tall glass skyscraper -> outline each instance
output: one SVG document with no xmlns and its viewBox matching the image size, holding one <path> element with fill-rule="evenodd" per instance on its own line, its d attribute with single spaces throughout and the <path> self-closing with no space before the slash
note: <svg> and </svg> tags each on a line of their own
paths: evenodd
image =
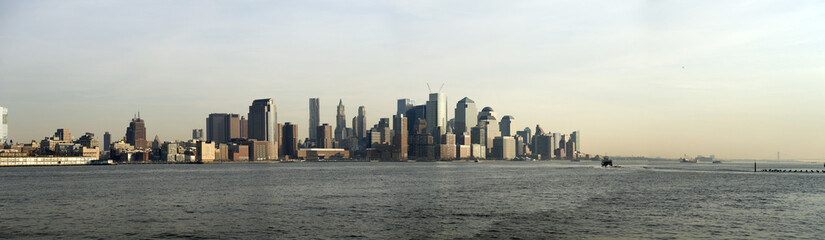
<svg viewBox="0 0 825 240">
<path fill-rule="evenodd" d="M 466 133 L 470 134 L 470 128 L 477 126 L 477 110 L 474 101 L 466 97 L 459 101 L 456 105 L 455 114 L 455 123 L 454 134 L 459 135 L 462 133 Z"/>
<path fill-rule="evenodd" d="M 445 94 L 441 93 L 431 93 L 429 96 L 429 101 L 427 101 L 426 108 L 427 132 L 431 134 L 434 139 L 440 139 L 442 135 L 446 132 L 447 122 L 448 117 L 447 114 L 447 98 Z M 437 143 L 440 141 L 434 141 Z"/>
<path fill-rule="evenodd" d="M 398 99 L 397 102 L 397 111 L 396 115 L 399 115 L 404 114 L 409 110 L 414 107 L 415 103 L 415 101 L 411 99 L 403 98 L 405 99 Z"/>
<path fill-rule="evenodd" d="M 249 108 L 248 131 L 248 136 L 250 139 L 254 139 L 262 141 L 267 141 L 272 143 L 276 143 L 278 134 L 277 117 L 277 109 L 272 98 L 268 98 L 266 99 L 260 99 L 254 100 L 252 104 Z"/>
</svg>

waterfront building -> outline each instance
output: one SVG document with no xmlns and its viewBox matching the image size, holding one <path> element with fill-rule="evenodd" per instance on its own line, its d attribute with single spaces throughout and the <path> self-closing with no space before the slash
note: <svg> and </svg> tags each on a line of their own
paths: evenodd
<svg viewBox="0 0 825 240">
<path fill-rule="evenodd" d="M 566 142 L 565 151 L 565 155 L 567 159 L 576 159 L 577 155 L 575 149 L 576 145 L 574 141 L 571 139 Z"/>
<path fill-rule="evenodd" d="M 267 141 L 250 140 L 248 149 L 249 151 L 249 161 L 262 161 L 270 159 L 269 156 L 271 156 L 270 150 L 277 149 L 270 146 L 274 143 Z"/>
<path fill-rule="evenodd" d="M 548 159 L 552 159 L 555 152 L 555 145 L 556 141 L 555 140 L 554 135 L 548 134 L 543 134 L 541 135 L 536 135 L 534 143 L 534 153 L 539 154 L 540 159 L 546 160 Z"/>
<path fill-rule="evenodd" d="M 318 140 L 318 135 L 317 130 L 320 125 L 320 102 L 319 98 L 310 98 L 309 101 L 309 139 L 315 142 Z"/>
<path fill-rule="evenodd" d="M 215 145 L 213 142 L 205 141 L 198 141 L 196 144 L 196 160 L 197 162 L 206 163 L 213 162 L 215 159 Z"/>
<path fill-rule="evenodd" d="M 494 158 L 504 160 L 509 160 L 515 158 L 516 154 L 516 149 L 515 138 L 508 136 L 498 136 L 493 139 L 493 145 L 492 154 Z"/>
<path fill-rule="evenodd" d="M 440 140 L 440 136 L 444 134 L 446 131 L 448 117 L 447 114 L 447 98 L 445 94 L 441 93 L 431 93 L 429 96 L 429 101 L 427 101 L 426 110 L 427 130 L 430 135 L 435 137 L 437 141 Z"/>
<path fill-rule="evenodd" d="M 283 127 L 282 132 L 283 134 L 282 138 L 283 146 L 283 150 L 282 154 L 290 158 L 294 159 L 297 157 L 298 145 L 298 126 L 290 122 L 286 122 Z"/>
<path fill-rule="evenodd" d="M 215 156 L 215 160 L 224 161 L 229 160 L 229 148 L 228 144 L 222 143 L 220 144 L 216 144 Z"/>
<path fill-rule="evenodd" d="M 450 127 L 449 130 L 451 131 L 446 131 L 441 137 L 438 154 L 439 159 L 444 160 L 457 159 L 456 152 L 457 154 L 456 137 L 452 132 Z"/>
<path fill-rule="evenodd" d="M 248 118 L 248 135 L 249 139 L 253 139 L 261 141 L 267 141 L 277 145 L 278 128 L 277 130 L 277 109 L 272 98 L 268 98 L 264 99 L 260 99 L 254 100 L 252 104 L 249 108 Z"/>
<path fill-rule="evenodd" d="M 0 144 L 3 144 L 8 142 L 9 141 L 8 132 L 8 109 L 4 107 L 0 106 Z"/>
<path fill-rule="evenodd" d="M 148 147 L 148 142 L 146 139 L 146 129 L 144 120 L 140 118 L 140 114 L 138 113 L 135 118 L 132 119 L 129 126 L 126 131 L 126 143 L 133 145 L 137 149 L 143 149 Z"/>
<path fill-rule="evenodd" d="M 408 135 L 407 118 L 402 115 L 404 114 L 399 114 L 394 116 L 393 121 L 393 129 L 394 133 L 392 145 L 393 149 L 393 159 L 398 160 L 403 160 L 407 159 L 408 155 L 408 146 L 409 148 L 408 139 Z"/>
<path fill-rule="evenodd" d="M 233 161 L 246 161 L 250 160 L 249 155 L 250 151 L 249 150 L 249 145 L 243 144 L 231 144 L 233 145 L 229 145 L 229 159 Z"/>
<path fill-rule="evenodd" d="M 325 123 L 318 127 L 317 133 L 318 135 L 318 139 L 317 146 L 320 148 L 333 148 L 333 144 L 332 143 L 333 139 L 331 126 Z"/>
<path fill-rule="evenodd" d="M 411 99 L 405 98 L 403 99 L 398 99 L 397 102 L 397 111 L 396 115 L 399 115 L 406 114 L 407 111 L 414 107 L 415 103 L 415 101 Z"/>
<path fill-rule="evenodd" d="M 343 101 L 339 99 L 339 103 L 337 107 L 336 121 L 335 136 L 334 140 L 339 141 L 341 141 L 346 138 L 346 127 L 345 111 L 345 107 L 342 102 Z"/>
<path fill-rule="evenodd" d="M 477 125 L 478 118 L 476 106 L 474 101 L 466 97 L 457 102 L 455 110 L 455 125 L 454 132 L 456 135 L 460 135 L 463 133 L 470 133 L 471 128 Z"/>
<path fill-rule="evenodd" d="M 213 113 L 206 119 L 207 133 L 206 140 L 219 144 L 228 142 L 232 139 L 241 138 L 241 133 L 240 118 L 239 114 L 223 113 Z"/>
<path fill-rule="evenodd" d="M 505 115 L 501 120 L 499 123 L 499 129 L 501 133 L 501 136 L 512 136 L 511 127 L 515 124 L 513 123 L 514 119 L 515 118 L 509 115 Z"/>
</svg>

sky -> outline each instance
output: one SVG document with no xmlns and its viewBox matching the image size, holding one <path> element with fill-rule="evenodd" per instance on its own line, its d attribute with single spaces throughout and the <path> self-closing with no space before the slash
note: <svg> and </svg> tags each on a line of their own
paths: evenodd
<svg viewBox="0 0 825 240">
<path fill-rule="evenodd" d="M 88 131 L 100 137 L 108 130 L 116 140 L 123 137 L 128 123 L 137 111 L 146 122 L 148 139 L 189 140 L 193 128 L 204 128 L 208 113 L 246 113 L 253 99 L 274 98 L 278 109 L 278 122 L 298 123 L 301 139 L 308 135 L 309 97 L 321 98 L 321 122 L 335 124 L 335 108 L 340 98 L 346 106 L 348 125 L 360 106 L 365 106 L 370 126 L 395 113 L 397 99 L 410 98 L 423 105 L 430 91 L 427 84 L 447 95 L 450 118 L 457 101 L 468 96 L 481 108 L 490 105 L 499 116 L 513 115 L 516 129 L 541 127 L 546 131 L 566 133 L 581 131 L 581 150 L 586 153 L 631 156 L 668 157 L 711 155 L 725 159 L 775 159 L 778 151 L 787 159 L 825 159 L 825 41 L 825 1 L 373 1 L 365 0 L 343 1 L 76 1 L 0 0 L 0 105 L 9 109 L 9 137 L 19 143 L 51 136 L 57 128 L 70 128 L 76 138 Z"/>
</svg>

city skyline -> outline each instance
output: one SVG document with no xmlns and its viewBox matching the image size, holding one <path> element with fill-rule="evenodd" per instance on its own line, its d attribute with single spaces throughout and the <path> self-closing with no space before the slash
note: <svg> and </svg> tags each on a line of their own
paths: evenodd
<svg viewBox="0 0 825 240">
<path fill-rule="evenodd" d="M 368 108 L 367 128 L 397 111 L 397 99 L 409 98 L 421 105 L 428 100 L 427 82 L 434 87 L 445 84 L 441 92 L 447 96 L 447 114 L 451 119 L 456 101 L 466 96 L 476 102 L 476 108 L 492 107 L 499 116 L 509 115 L 517 119 L 511 132 L 538 125 L 550 132 L 582 131 L 586 134 L 585 153 L 673 157 L 714 154 L 721 158 L 774 159 L 777 151 L 789 159 L 822 159 L 820 132 L 825 131 L 825 98 L 819 94 L 825 87 L 818 79 L 825 74 L 823 28 L 816 23 L 825 21 L 825 3 L 790 3 L 775 1 L 741 3 L 693 2 L 594 2 L 603 8 L 590 8 L 587 4 L 548 2 L 465 2 L 387 3 L 364 1 L 356 4 L 315 1 L 300 3 L 265 3 L 175 2 L 163 7 L 139 2 L 107 3 L 44 1 L 7 1 L 0 8 L 0 107 L 8 108 L 9 138 L 21 143 L 51 135 L 54 129 L 65 128 L 78 132 L 111 133 L 113 141 L 122 138 L 133 113 L 141 111 L 148 139 L 158 135 L 161 140 L 188 139 L 192 129 L 206 129 L 203 119 L 211 113 L 235 113 L 245 115 L 253 99 L 273 98 L 278 110 L 278 123 L 296 123 L 300 140 L 308 137 L 308 98 L 320 98 L 320 123 L 335 124 L 334 111 L 340 98 L 348 107 L 345 116 L 357 116 L 357 106 Z M 157 13 L 151 19 L 134 9 Z"/>
</svg>

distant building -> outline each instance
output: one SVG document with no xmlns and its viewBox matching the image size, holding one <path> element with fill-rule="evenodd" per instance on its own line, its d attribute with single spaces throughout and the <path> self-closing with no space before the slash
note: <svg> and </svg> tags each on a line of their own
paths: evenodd
<svg viewBox="0 0 825 240">
<path fill-rule="evenodd" d="M 57 139 L 57 140 L 68 141 L 72 141 L 71 132 L 69 128 L 64 129 L 60 128 L 62 129 L 57 129 L 57 130 L 54 135 Z"/>
<path fill-rule="evenodd" d="M 394 133 L 392 145 L 393 149 L 392 157 L 396 160 L 406 160 L 408 156 L 408 143 L 407 118 L 402 115 L 404 114 L 394 115 L 393 122 L 393 129 Z"/>
<path fill-rule="evenodd" d="M 398 99 L 397 102 L 397 111 L 396 115 L 399 115 L 406 114 L 406 112 L 414 107 L 415 103 L 415 101 L 411 99 L 405 98 L 403 99 Z"/>
<path fill-rule="evenodd" d="M 319 98 L 310 98 L 309 101 L 309 139 L 317 142 L 318 139 L 317 130 L 320 125 L 320 103 Z"/>
<path fill-rule="evenodd" d="M 500 136 L 493 139 L 493 147 L 492 152 L 494 158 L 499 159 L 505 160 L 514 159 L 516 156 L 516 142 L 514 138 L 509 136 Z"/>
<path fill-rule="evenodd" d="M 203 129 L 193 129 L 192 132 L 192 139 L 195 140 L 204 140 L 204 134 Z"/>
<path fill-rule="evenodd" d="M 442 93 L 431 93 L 429 96 L 429 101 L 427 101 L 426 112 L 427 110 L 426 116 L 428 133 L 436 138 L 436 141 L 440 141 L 440 136 L 444 134 L 446 131 L 448 117 L 447 114 L 447 96 Z"/>
<path fill-rule="evenodd" d="M 477 125 L 477 111 L 476 106 L 474 101 L 466 97 L 457 102 L 455 110 L 455 125 L 454 132 L 456 135 L 460 135 L 463 133 L 470 133 L 471 128 Z"/>
<path fill-rule="evenodd" d="M 199 162 L 206 163 L 213 162 L 215 159 L 215 145 L 213 142 L 205 141 L 198 141 L 196 145 L 196 161 Z"/>
<path fill-rule="evenodd" d="M 232 139 L 241 138 L 240 114 L 222 113 L 211 113 L 206 120 L 207 132 L 206 140 L 219 144 L 222 143 L 228 143 Z"/>
<path fill-rule="evenodd" d="M 522 131 L 518 131 L 517 130 L 516 135 L 521 136 L 523 140 L 526 145 L 531 145 L 532 143 L 532 138 L 531 129 L 528 127 L 527 127 Z"/>
<path fill-rule="evenodd" d="M 111 143 L 111 135 L 108 131 L 104 133 L 104 137 L 103 148 L 104 152 L 106 152 L 110 151 Z"/>
<path fill-rule="evenodd" d="M 240 121 L 240 138 L 243 139 L 247 139 L 248 137 L 248 120 L 243 116 L 241 116 Z"/>
<path fill-rule="evenodd" d="M 574 142 L 574 151 L 576 152 L 580 152 L 580 142 L 581 136 L 579 131 L 574 131 L 572 134 L 571 132 L 570 141 Z"/>
<path fill-rule="evenodd" d="M 343 140 L 347 137 L 346 134 L 346 127 L 347 129 L 345 114 L 345 108 L 342 102 L 342 100 L 339 100 L 339 103 L 337 107 L 336 122 L 336 127 L 334 132 L 335 136 L 334 140 L 338 141 L 342 141 Z"/>
<path fill-rule="evenodd" d="M 140 117 L 139 112 L 136 117 L 132 119 L 128 128 L 126 132 L 126 143 L 133 145 L 137 149 L 141 149 L 148 148 L 148 142 L 146 139 L 146 130 L 145 123 Z"/>
<path fill-rule="evenodd" d="M 513 123 L 514 119 L 515 118 L 509 115 L 504 115 L 506 116 L 502 117 L 501 121 L 499 124 L 499 129 L 501 133 L 501 136 L 512 136 L 511 127 L 515 124 Z"/>
<path fill-rule="evenodd" d="M 500 127 L 497 121 L 497 115 L 491 107 L 484 107 L 478 116 L 478 121 L 477 126 L 485 129 L 485 134 L 484 138 L 486 139 L 484 145 L 487 150 L 487 154 L 491 154 L 490 150 L 491 151 L 493 147 L 493 138 L 497 137 L 501 135 L 499 128 Z"/>
<path fill-rule="evenodd" d="M 248 118 L 248 135 L 249 139 L 253 139 L 261 141 L 267 141 L 276 144 L 277 142 L 278 131 L 277 126 L 277 109 L 272 98 L 267 98 L 265 99 L 260 99 L 254 100 L 252 104 L 249 108 Z"/>
<path fill-rule="evenodd" d="M 358 115 L 354 118 L 353 125 L 353 132 L 354 130 L 356 136 L 360 139 L 362 139 L 366 137 L 367 128 L 366 119 L 366 114 L 365 107 L 363 106 L 359 106 L 358 111 Z"/>
<path fill-rule="evenodd" d="M 0 144 L 6 143 L 9 141 L 8 132 L 8 109 L 4 107 L 0 106 Z"/>
<path fill-rule="evenodd" d="M 319 126 L 317 131 L 318 135 L 318 140 L 317 145 L 320 148 L 333 148 L 333 139 L 331 126 L 325 123 L 320 126 Z"/>
<path fill-rule="evenodd" d="M 293 159 L 297 158 L 298 144 L 298 126 L 293 124 L 287 121 L 283 126 L 282 133 L 283 150 L 282 155 L 287 156 Z"/>
<path fill-rule="evenodd" d="M 273 143 L 267 141 L 263 141 L 251 140 L 248 148 L 249 152 L 248 157 L 250 161 L 261 161 L 268 160 L 272 154 L 271 155 L 270 150 L 278 148 L 272 147 Z"/>
<path fill-rule="evenodd" d="M 418 123 L 417 119 L 421 119 L 426 121 L 426 105 L 417 105 L 406 111 L 405 116 L 408 120 L 409 124 L 408 125 L 408 131 L 410 135 L 417 134 L 414 128 L 416 128 Z M 423 127 L 422 130 L 426 128 L 426 126 Z"/>
<path fill-rule="evenodd" d="M 543 134 L 541 135 L 536 135 L 535 138 L 534 145 L 533 150 L 534 148 L 534 153 L 539 155 L 540 159 L 552 159 L 555 152 L 556 147 L 556 142 L 554 137 L 550 134 Z"/>
</svg>

